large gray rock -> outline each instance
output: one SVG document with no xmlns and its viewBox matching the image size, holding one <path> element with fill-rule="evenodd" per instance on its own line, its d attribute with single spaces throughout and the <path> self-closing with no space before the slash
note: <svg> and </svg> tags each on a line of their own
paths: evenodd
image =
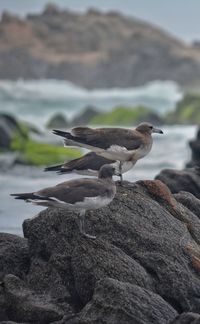
<svg viewBox="0 0 200 324">
<path fill-rule="evenodd" d="M 164 183 L 169 187 L 172 193 L 177 193 L 181 191 L 186 191 L 191 193 L 197 197 L 198 198 L 200 198 L 200 170 L 199 166 L 194 168 L 190 168 L 183 170 L 164 169 L 157 175 L 155 179 L 161 180 Z"/>
<path fill-rule="evenodd" d="M 193 199 L 193 209 L 175 199 L 168 188 L 161 181 L 141 181 L 134 184 L 127 183 L 124 187 L 118 187 L 116 197 L 110 205 L 98 211 L 91 211 L 87 213 L 86 221 L 87 231 L 97 236 L 95 241 L 85 238 L 80 234 L 76 223 L 77 215 L 71 212 L 64 212 L 59 209 L 47 209 L 39 213 L 38 217 L 24 221 L 23 225 L 24 235 L 28 239 L 31 261 L 30 270 L 26 276 L 27 284 L 39 294 L 43 292 L 48 295 L 62 311 L 64 316 L 58 323 L 66 323 L 69 318 L 78 313 L 71 321 L 75 323 L 98 323 L 98 315 L 105 314 L 105 323 L 119 323 L 124 321 L 128 323 L 139 323 L 148 324 L 156 322 L 163 323 L 172 320 L 176 316 L 176 312 L 193 312 L 200 313 L 200 253 L 198 247 L 200 243 L 200 221 L 198 213 L 198 199 Z M 144 319 L 142 321 L 140 304 L 145 297 Z M 125 319 L 126 304 L 131 315 L 129 319 Z M 115 315 L 106 308 L 109 304 Z M 128 288 L 130 293 L 125 294 Z M 152 310 L 157 308 L 157 313 Z M 101 303 L 97 303 L 100 297 Z M 116 304 L 116 312 L 113 311 Z M 153 311 L 154 317 L 150 317 Z M 135 301 L 133 296 L 137 296 Z"/>
</svg>

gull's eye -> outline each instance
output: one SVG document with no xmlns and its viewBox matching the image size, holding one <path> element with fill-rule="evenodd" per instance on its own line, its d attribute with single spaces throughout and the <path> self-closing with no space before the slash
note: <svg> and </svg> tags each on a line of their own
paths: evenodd
<svg viewBox="0 0 200 324">
<path fill-rule="evenodd" d="M 153 129 L 153 126 L 150 126 L 150 129 Z"/>
</svg>

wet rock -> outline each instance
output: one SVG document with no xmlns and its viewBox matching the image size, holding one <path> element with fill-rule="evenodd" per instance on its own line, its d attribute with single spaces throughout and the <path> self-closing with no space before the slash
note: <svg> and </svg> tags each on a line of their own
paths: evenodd
<svg viewBox="0 0 200 324">
<path fill-rule="evenodd" d="M 88 125 L 91 119 L 97 115 L 98 113 L 96 108 L 92 106 L 89 106 L 85 108 L 84 111 L 74 118 L 72 122 L 72 125 L 76 126 L 80 125 L 84 126 L 82 125 Z"/>
<path fill-rule="evenodd" d="M 46 126 L 46 127 L 50 129 L 57 128 L 61 128 L 65 129 L 69 127 L 69 124 L 66 118 L 63 114 L 58 113 L 51 117 Z"/>
<path fill-rule="evenodd" d="M 197 313 L 188 312 L 190 313 L 183 313 L 179 315 L 171 322 L 169 323 L 172 324 L 200 324 L 200 314 L 195 314 Z"/>
<path fill-rule="evenodd" d="M 166 169 L 162 170 L 156 177 L 155 179 L 159 179 L 169 187 L 172 193 L 177 193 L 181 191 L 186 191 L 191 193 L 197 197 L 198 198 L 200 198 L 200 171 L 198 167 L 194 168 L 190 168 L 179 171 L 180 170 Z"/>
<path fill-rule="evenodd" d="M 99 323 L 100 318 L 102 323 L 111 324 L 121 323 L 126 324 L 139 323 L 147 324 L 152 323 L 159 324 L 163 324 L 167 323 L 177 315 L 176 311 L 166 302 L 159 296 L 151 292 L 136 285 L 132 285 L 125 282 L 121 282 L 110 278 L 108 278 L 99 281 L 96 288 L 92 300 L 83 309 L 79 315 L 78 319 L 70 321 L 70 324 L 91 324 Z"/>
<path fill-rule="evenodd" d="M 48 296 L 43 294 L 41 295 L 37 295 L 31 290 L 26 286 L 26 284 L 17 277 L 13 275 L 6 275 L 4 279 L 4 284 L 5 294 L 7 313 L 9 319 L 18 322 L 25 322 L 43 324 L 47 324 L 53 322 L 62 318 L 63 316 L 62 311 L 55 305 L 50 301 Z"/>
<path fill-rule="evenodd" d="M 13 136 L 16 131 L 19 131 L 19 127 L 17 122 L 14 117 L 11 116 L 6 114 L 1 113 L 0 116 L 0 147 L 5 149 L 9 149 Z"/>
<path fill-rule="evenodd" d="M 196 139 L 190 141 L 189 144 L 190 147 L 192 152 L 192 156 L 191 161 L 187 164 L 187 168 L 188 167 L 200 166 L 200 127 L 197 132 L 197 134 Z"/>
<path fill-rule="evenodd" d="M 2 280 L 5 274 L 13 274 L 23 278 L 26 274 L 28 272 L 30 260 L 29 255 L 28 248 L 28 244 L 27 240 L 21 237 L 15 235 L 4 233 L 0 233 L 0 280 Z"/>
<path fill-rule="evenodd" d="M 7 153 L 0 154 L 0 168 L 1 172 L 4 171 L 9 171 L 11 167 L 15 167 L 14 166 L 19 159 L 20 157 L 19 158 L 19 153 L 17 152 L 5 152 Z"/>
</svg>

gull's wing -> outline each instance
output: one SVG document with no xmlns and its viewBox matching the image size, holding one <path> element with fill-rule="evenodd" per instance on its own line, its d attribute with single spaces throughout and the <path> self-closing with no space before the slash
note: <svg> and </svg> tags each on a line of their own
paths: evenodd
<svg viewBox="0 0 200 324">
<path fill-rule="evenodd" d="M 58 131 L 54 131 L 54 133 L 63 137 L 66 138 L 65 142 L 67 146 L 71 143 L 77 144 L 81 144 L 81 146 L 90 147 L 94 147 L 106 150 L 110 148 L 110 147 L 114 145 L 125 148 L 128 150 L 135 150 L 139 148 L 143 144 L 143 140 L 141 134 L 134 130 L 129 129 L 117 128 L 101 128 L 93 129 L 86 127 L 77 127 L 72 129 L 71 133 L 62 132 L 62 136 Z"/>
<path fill-rule="evenodd" d="M 67 181 L 57 185 L 58 186 L 43 189 L 35 193 L 36 196 L 46 198 L 51 200 L 55 200 L 61 202 L 69 204 L 73 204 L 84 201 L 85 197 L 93 197 L 104 196 L 108 194 L 109 194 L 110 190 L 104 182 L 98 179 L 77 179 L 75 180 Z"/>
<path fill-rule="evenodd" d="M 82 157 L 74 160 L 69 161 L 64 164 L 63 163 L 62 169 L 65 170 L 71 171 L 76 170 L 93 170 L 97 171 L 105 164 L 109 164 L 115 162 L 113 159 L 113 161 L 97 155 L 96 153 L 92 152 L 90 152 Z"/>
</svg>

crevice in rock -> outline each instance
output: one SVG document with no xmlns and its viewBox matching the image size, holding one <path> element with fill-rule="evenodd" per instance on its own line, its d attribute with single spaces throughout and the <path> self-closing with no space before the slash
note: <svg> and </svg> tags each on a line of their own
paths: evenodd
<svg viewBox="0 0 200 324">
<path fill-rule="evenodd" d="M 183 312 L 184 312 L 184 310 L 179 302 L 179 300 L 178 302 L 175 298 L 164 295 L 160 295 L 163 299 L 175 309 L 179 314 Z"/>
<path fill-rule="evenodd" d="M 159 277 L 154 269 L 150 267 L 145 265 L 145 266 L 140 262 L 141 265 L 151 277 L 153 280 L 158 281 L 159 281 Z M 137 261 L 139 264 L 138 260 Z"/>
<path fill-rule="evenodd" d="M 68 277 L 68 279 L 70 283 L 68 286 L 69 291 L 71 298 L 68 302 L 72 305 L 75 311 L 76 312 L 80 312 L 81 309 L 85 306 L 81 300 L 78 294 L 75 286 L 75 282 L 73 274 L 72 266 L 71 265 L 71 261 L 69 264 L 70 268 L 70 272 L 71 276 L 70 277 L 70 281 Z"/>
</svg>

